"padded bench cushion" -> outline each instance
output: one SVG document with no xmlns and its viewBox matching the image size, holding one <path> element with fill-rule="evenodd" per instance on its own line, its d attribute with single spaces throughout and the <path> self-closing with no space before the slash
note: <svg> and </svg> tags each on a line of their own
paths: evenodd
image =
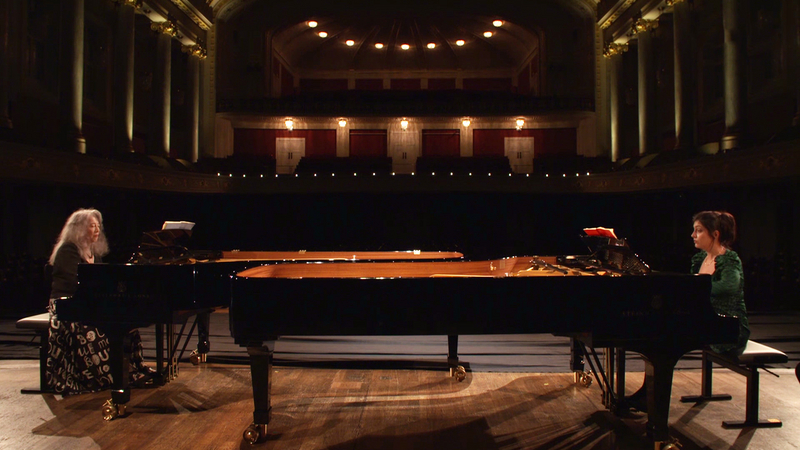
<svg viewBox="0 0 800 450">
<path fill-rule="evenodd" d="M 788 362 L 788 357 L 784 352 L 751 340 L 749 340 L 742 354 L 737 357 L 727 357 L 741 365 L 754 366 L 760 366 L 766 364 L 778 364 Z"/>
<path fill-rule="evenodd" d="M 16 328 L 27 329 L 32 329 L 39 330 L 48 329 L 50 322 L 50 314 L 46 312 L 44 313 L 19 319 L 16 323 Z"/>
</svg>

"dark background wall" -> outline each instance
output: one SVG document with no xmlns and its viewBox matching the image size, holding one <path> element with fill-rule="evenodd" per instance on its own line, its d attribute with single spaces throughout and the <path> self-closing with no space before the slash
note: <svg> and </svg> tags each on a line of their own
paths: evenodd
<svg viewBox="0 0 800 450">
<path fill-rule="evenodd" d="M 40 281 L 41 269 L 67 216 L 78 207 L 96 207 L 104 214 L 106 230 L 113 251 L 106 261 L 123 262 L 131 255 L 144 231 L 159 229 L 164 220 L 184 220 L 196 222 L 192 246 L 196 249 L 234 250 L 461 250 L 470 259 L 523 255 L 583 254 L 588 252 L 578 237 L 584 227 L 602 226 L 614 228 L 654 270 L 688 272 L 690 255 L 695 251 L 690 237 L 692 213 L 706 209 L 726 209 L 738 218 L 740 236 L 734 247 L 745 263 L 748 308 L 757 310 L 798 309 L 800 241 L 800 212 L 797 181 L 740 186 L 696 188 L 677 191 L 627 194 L 576 194 L 432 193 L 223 195 L 175 194 L 111 189 L 0 182 L 0 315 L 11 316 L 43 310 L 47 298 Z"/>
</svg>

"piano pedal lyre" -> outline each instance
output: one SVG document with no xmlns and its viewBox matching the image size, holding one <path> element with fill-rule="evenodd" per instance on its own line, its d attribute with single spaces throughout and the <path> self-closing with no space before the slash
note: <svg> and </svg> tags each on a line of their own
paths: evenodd
<svg viewBox="0 0 800 450">
<path fill-rule="evenodd" d="M 591 374 L 587 372 L 578 370 L 574 372 L 574 382 L 586 388 L 590 387 L 593 382 L 593 378 Z"/>
<path fill-rule="evenodd" d="M 466 371 L 464 367 L 460 365 L 453 367 L 452 365 L 450 368 L 450 376 L 454 378 L 458 381 L 461 382 L 465 380 L 466 378 Z"/>
<path fill-rule="evenodd" d="M 244 431 L 243 435 L 243 439 L 250 444 L 255 444 L 265 439 L 267 432 L 267 424 L 259 424 L 251 423 L 251 425 Z"/>
<path fill-rule="evenodd" d="M 126 409 L 126 404 L 115 404 L 112 399 L 108 399 L 104 404 L 102 409 L 103 419 L 106 421 L 110 421 L 118 417 L 125 415 Z"/>
</svg>

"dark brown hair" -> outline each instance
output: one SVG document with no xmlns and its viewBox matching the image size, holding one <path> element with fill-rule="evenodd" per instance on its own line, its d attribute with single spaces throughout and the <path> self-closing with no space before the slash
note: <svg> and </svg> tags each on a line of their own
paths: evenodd
<svg viewBox="0 0 800 450">
<path fill-rule="evenodd" d="M 702 211 L 693 216 L 692 222 L 700 222 L 706 230 L 713 235 L 714 231 L 719 231 L 719 242 L 724 246 L 729 248 L 736 238 L 736 222 L 733 215 L 724 211 Z"/>
</svg>

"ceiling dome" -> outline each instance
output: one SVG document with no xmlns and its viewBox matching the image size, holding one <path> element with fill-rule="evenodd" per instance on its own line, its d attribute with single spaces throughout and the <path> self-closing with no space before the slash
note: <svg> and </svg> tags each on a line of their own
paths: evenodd
<svg viewBox="0 0 800 450">
<path fill-rule="evenodd" d="M 539 38 L 535 31 L 497 16 L 457 14 L 418 16 L 375 13 L 357 18 L 352 15 L 316 16 L 276 31 L 273 37 L 273 48 L 293 69 L 301 72 L 378 71 L 450 71 L 455 70 L 505 72 L 517 69 L 538 50 Z"/>
</svg>

